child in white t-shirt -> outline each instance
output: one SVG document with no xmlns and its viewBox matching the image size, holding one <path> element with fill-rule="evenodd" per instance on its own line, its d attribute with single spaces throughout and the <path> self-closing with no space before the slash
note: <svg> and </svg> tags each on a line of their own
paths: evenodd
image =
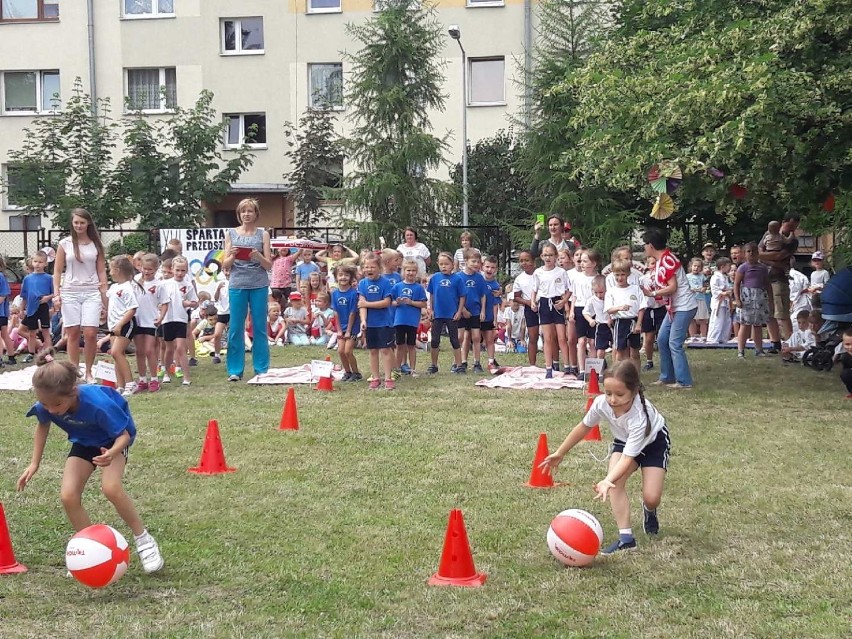
<svg viewBox="0 0 852 639">
<path fill-rule="evenodd" d="M 516 300 L 512 300 L 508 306 L 503 310 L 503 319 L 505 323 L 505 343 L 507 352 L 518 352 L 518 346 L 526 348 L 526 324 L 523 310 L 520 305 Z"/>
<path fill-rule="evenodd" d="M 641 327 L 645 309 L 645 296 L 638 284 L 631 284 L 627 281 L 631 274 L 631 263 L 625 260 L 619 259 L 613 263 L 612 273 L 616 284 L 614 288 L 607 289 L 604 305 L 608 314 L 614 319 L 612 328 L 613 336 L 614 361 L 630 358 L 636 360 L 638 369 Z"/>
<path fill-rule="evenodd" d="M 797 327 L 788 339 L 782 342 L 781 357 L 784 362 L 801 362 L 803 353 L 810 348 L 816 346 L 816 338 L 814 333 L 810 329 L 810 311 L 805 310 L 801 310 L 796 316 Z"/>
</svg>

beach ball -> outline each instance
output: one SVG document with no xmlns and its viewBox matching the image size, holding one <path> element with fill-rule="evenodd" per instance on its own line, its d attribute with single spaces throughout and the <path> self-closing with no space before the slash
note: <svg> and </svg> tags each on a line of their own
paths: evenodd
<svg viewBox="0 0 852 639">
<path fill-rule="evenodd" d="M 554 518 L 547 533 L 547 541 L 550 551 L 555 558 L 567 566 L 577 567 L 590 565 L 599 551 L 603 538 L 603 531 L 600 523 L 592 514 L 580 509 L 569 509 L 561 512 Z"/>
<path fill-rule="evenodd" d="M 127 541 L 121 533 L 108 525 L 98 524 L 87 527 L 73 536 L 66 547 L 66 565 L 73 577 L 86 586 L 93 588 L 102 588 L 118 580 L 127 570 L 130 559 L 130 551 Z"/>
</svg>

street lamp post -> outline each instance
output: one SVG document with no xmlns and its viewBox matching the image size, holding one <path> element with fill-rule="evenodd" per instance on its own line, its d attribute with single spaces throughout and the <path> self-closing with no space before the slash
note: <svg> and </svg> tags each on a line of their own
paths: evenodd
<svg viewBox="0 0 852 639">
<path fill-rule="evenodd" d="M 462 152 L 462 178 L 463 198 L 462 207 L 463 225 L 466 229 L 469 224 L 468 178 L 467 169 L 468 160 L 467 141 L 467 78 L 466 53 L 461 41 L 461 33 L 458 25 L 451 25 L 448 30 L 449 36 L 458 43 L 462 56 L 462 141 L 463 145 Z"/>
</svg>

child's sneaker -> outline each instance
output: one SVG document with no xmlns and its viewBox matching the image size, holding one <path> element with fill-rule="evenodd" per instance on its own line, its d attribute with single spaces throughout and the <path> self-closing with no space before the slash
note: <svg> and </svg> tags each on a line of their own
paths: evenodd
<svg viewBox="0 0 852 639">
<path fill-rule="evenodd" d="M 241 379 L 239 375 L 229 375 L 228 380 L 230 382 L 237 382 L 241 381 Z"/>
<path fill-rule="evenodd" d="M 149 390 L 149 382 L 148 382 L 144 380 L 141 380 L 137 382 L 136 387 L 136 391 L 137 393 L 144 392 Z"/>
<path fill-rule="evenodd" d="M 467 372 L 467 362 L 462 362 L 461 364 L 457 365 L 454 371 L 453 372 L 457 374 L 466 374 Z"/>
<path fill-rule="evenodd" d="M 400 367 L 400 372 L 404 375 L 410 375 L 411 373 L 411 369 L 409 365 L 407 364 L 402 364 Z"/>
<path fill-rule="evenodd" d="M 16 366 L 17 362 L 16 357 L 12 356 L 8 356 L 7 359 L 6 364 L 10 366 Z"/>
<path fill-rule="evenodd" d="M 643 366 L 643 371 L 648 371 L 653 370 L 654 366 L 654 365 L 653 361 L 648 360 Z"/>
<path fill-rule="evenodd" d="M 124 397 L 129 397 L 136 393 L 136 383 L 128 383 L 125 387 L 121 394 Z"/>
<path fill-rule="evenodd" d="M 483 367 L 482 367 L 480 362 L 476 361 L 478 362 L 475 362 L 472 369 L 473 373 L 477 373 L 480 374 L 484 373 Z"/>
<path fill-rule="evenodd" d="M 169 375 L 168 374 L 164 374 L 162 378 L 162 382 L 160 383 L 166 384 L 171 382 L 171 379 Z"/>
<path fill-rule="evenodd" d="M 22 359 L 22 363 L 29 363 L 33 361 L 34 357 L 33 355 L 28 353 L 28 354 L 23 357 Z"/>
<path fill-rule="evenodd" d="M 427 369 L 427 374 L 432 375 L 436 374 L 440 371 L 439 370 L 438 366 L 432 365 L 430 365 Z"/>
<path fill-rule="evenodd" d="M 198 360 L 195 358 L 190 358 L 188 362 L 189 366 L 198 366 Z"/>
<path fill-rule="evenodd" d="M 351 380 L 352 374 L 351 372 L 345 372 L 343 376 L 340 381 L 343 382 L 347 382 Z"/>
<path fill-rule="evenodd" d="M 152 573 L 162 569 L 164 565 L 164 561 L 160 553 L 157 543 L 149 533 L 145 532 L 136 542 L 138 556 L 146 573 Z"/>
<path fill-rule="evenodd" d="M 631 541 L 625 542 L 617 540 L 601 551 L 601 555 L 611 555 L 619 551 L 635 550 L 637 547 L 636 539 L 632 539 Z"/>
<path fill-rule="evenodd" d="M 396 369 L 392 369 L 391 376 L 392 380 L 396 380 L 400 378 L 402 376 L 402 372 Z"/>
<path fill-rule="evenodd" d="M 768 355 L 762 350 L 756 350 L 754 354 L 755 357 L 758 358 L 766 357 Z"/>
<path fill-rule="evenodd" d="M 191 381 L 189 380 L 184 379 L 182 382 L 182 386 L 187 387 L 188 387 L 191 385 Z"/>
<path fill-rule="evenodd" d="M 353 372 L 350 379 L 351 382 L 358 382 L 363 380 L 363 376 L 359 373 L 355 372 Z"/>
<path fill-rule="evenodd" d="M 153 380 L 149 383 L 148 387 L 148 391 L 152 393 L 160 391 L 161 387 L 160 382 L 157 380 Z"/>
<path fill-rule="evenodd" d="M 212 359 L 213 363 L 216 364 L 220 364 L 221 362 L 221 358 L 219 355 L 215 354 L 213 354 Z"/>
<path fill-rule="evenodd" d="M 174 370 L 174 374 L 177 379 L 182 379 L 184 375 L 182 370 L 181 367 L 176 367 Z"/>
<path fill-rule="evenodd" d="M 390 391 L 395 390 L 395 383 L 392 379 L 390 380 L 385 380 L 384 385 L 385 390 L 386 390 Z"/>
<path fill-rule="evenodd" d="M 376 379 L 371 379 L 368 386 L 368 390 L 378 390 L 381 386 L 381 384 L 380 380 Z"/>
<path fill-rule="evenodd" d="M 659 523 L 656 512 L 647 509 L 643 502 L 642 506 L 644 518 L 643 527 L 645 533 L 649 535 L 656 535 L 659 531 Z"/>
</svg>

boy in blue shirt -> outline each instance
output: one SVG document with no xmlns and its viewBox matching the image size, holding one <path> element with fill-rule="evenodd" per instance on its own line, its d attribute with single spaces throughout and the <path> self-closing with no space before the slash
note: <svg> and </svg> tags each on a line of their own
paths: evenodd
<svg viewBox="0 0 852 639">
<path fill-rule="evenodd" d="M 320 270 L 319 266 L 313 261 L 313 251 L 309 249 L 303 249 L 301 252 L 301 262 L 298 262 L 295 268 L 296 281 L 295 284 L 295 290 L 299 291 L 302 280 L 307 281 L 312 272 L 319 272 Z"/>
<path fill-rule="evenodd" d="M 52 347 L 50 332 L 50 310 L 52 306 L 53 290 L 53 277 L 45 272 L 47 261 L 47 255 L 42 251 L 37 251 L 31 258 L 33 272 L 24 278 L 21 291 L 22 303 L 21 313 L 25 317 L 22 321 L 22 327 L 27 329 L 19 332 L 26 334 L 29 354 L 21 360 L 26 363 L 32 361 L 36 352 L 37 334 L 40 334 L 44 350 Z"/>
<path fill-rule="evenodd" d="M 442 330 L 446 327 L 451 345 L 454 353 L 454 362 L 451 372 L 461 374 L 467 373 L 461 364 L 461 352 L 458 337 L 458 322 L 461 317 L 464 306 L 464 290 L 463 285 L 457 274 L 453 273 L 453 255 L 447 252 L 441 252 L 438 258 L 439 272 L 430 277 L 427 287 L 429 294 L 429 309 L 432 320 L 431 337 L 431 365 L 426 372 L 435 375 L 438 371 L 438 361 Z"/>
<path fill-rule="evenodd" d="M 484 278 L 480 271 L 482 264 L 482 259 L 478 251 L 468 248 L 464 252 L 465 269 L 456 274 L 463 284 L 465 300 L 461 318 L 459 322 L 459 329 L 464 331 L 462 343 L 462 362 L 461 366 L 466 372 L 468 355 L 472 347 L 475 351 L 473 371 L 478 374 L 484 372 L 480 362 L 480 351 L 481 325 L 485 318 L 486 308 L 486 298 L 488 291 Z"/>
<path fill-rule="evenodd" d="M 391 288 L 389 282 L 380 275 L 379 259 L 374 255 L 367 255 L 362 260 L 362 272 L 364 276 L 358 285 L 359 300 L 358 305 L 362 330 L 366 336 L 366 342 L 370 357 L 371 377 L 368 390 L 378 390 L 381 386 L 381 379 L 379 375 L 379 357 L 381 356 L 384 369 L 386 390 L 394 390 L 395 386 L 392 376 L 393 362 L 394 333 L 391 321 L 389 308 L 391 304 Z"/>
<path fill-rule="evenodd" d="M 360 332 L 360 320 L 358 307 L 359 293 L 352 285 L 356 278 L 357 273 L 354 265 L 340 265 L 336 268 L 335 277 L 337 288 L 332 291 L 332 307 L 335 313 L 337 326 L 338 346 L 338 352 L 344 372 L 342 380 L 356 382 L 362 379 L 354 353 L 355 340 Z"/>
<path fill-rule="evenodd" d="M 488 255 L 483 260 L 483 271 L 486 287 L 488 291 L 486 299 L 485 312 L 485 318 L 481 325 L 481 331 L 488 357 L 488 370 L 493 373 L 500 367 L 495 358 L 496 320 L 500 315 L 502 295 L 502 287 L 496 279 L 497 269 L 497 261 L 495 257 Z M 474 348 L 478 348 L 478 344 L 474 344 Z"/>
<path fill-rule="evenodd" d="M 418 271 L 417 263 L 413 261 L 406 261 L 403 265 L 403 281 L 396 284 L 392 289 L 392 307 L 396 309 L 394 319 L 394 324 L 397 348 L 397 364 L 401 370 L 407 355 L 410 367 L 408 373 L 416 377 L 416 354 L 417 332 L 422 310 L 427 304 L 427 298 L 425 288 L 417 281 Z"/>
</svg>

